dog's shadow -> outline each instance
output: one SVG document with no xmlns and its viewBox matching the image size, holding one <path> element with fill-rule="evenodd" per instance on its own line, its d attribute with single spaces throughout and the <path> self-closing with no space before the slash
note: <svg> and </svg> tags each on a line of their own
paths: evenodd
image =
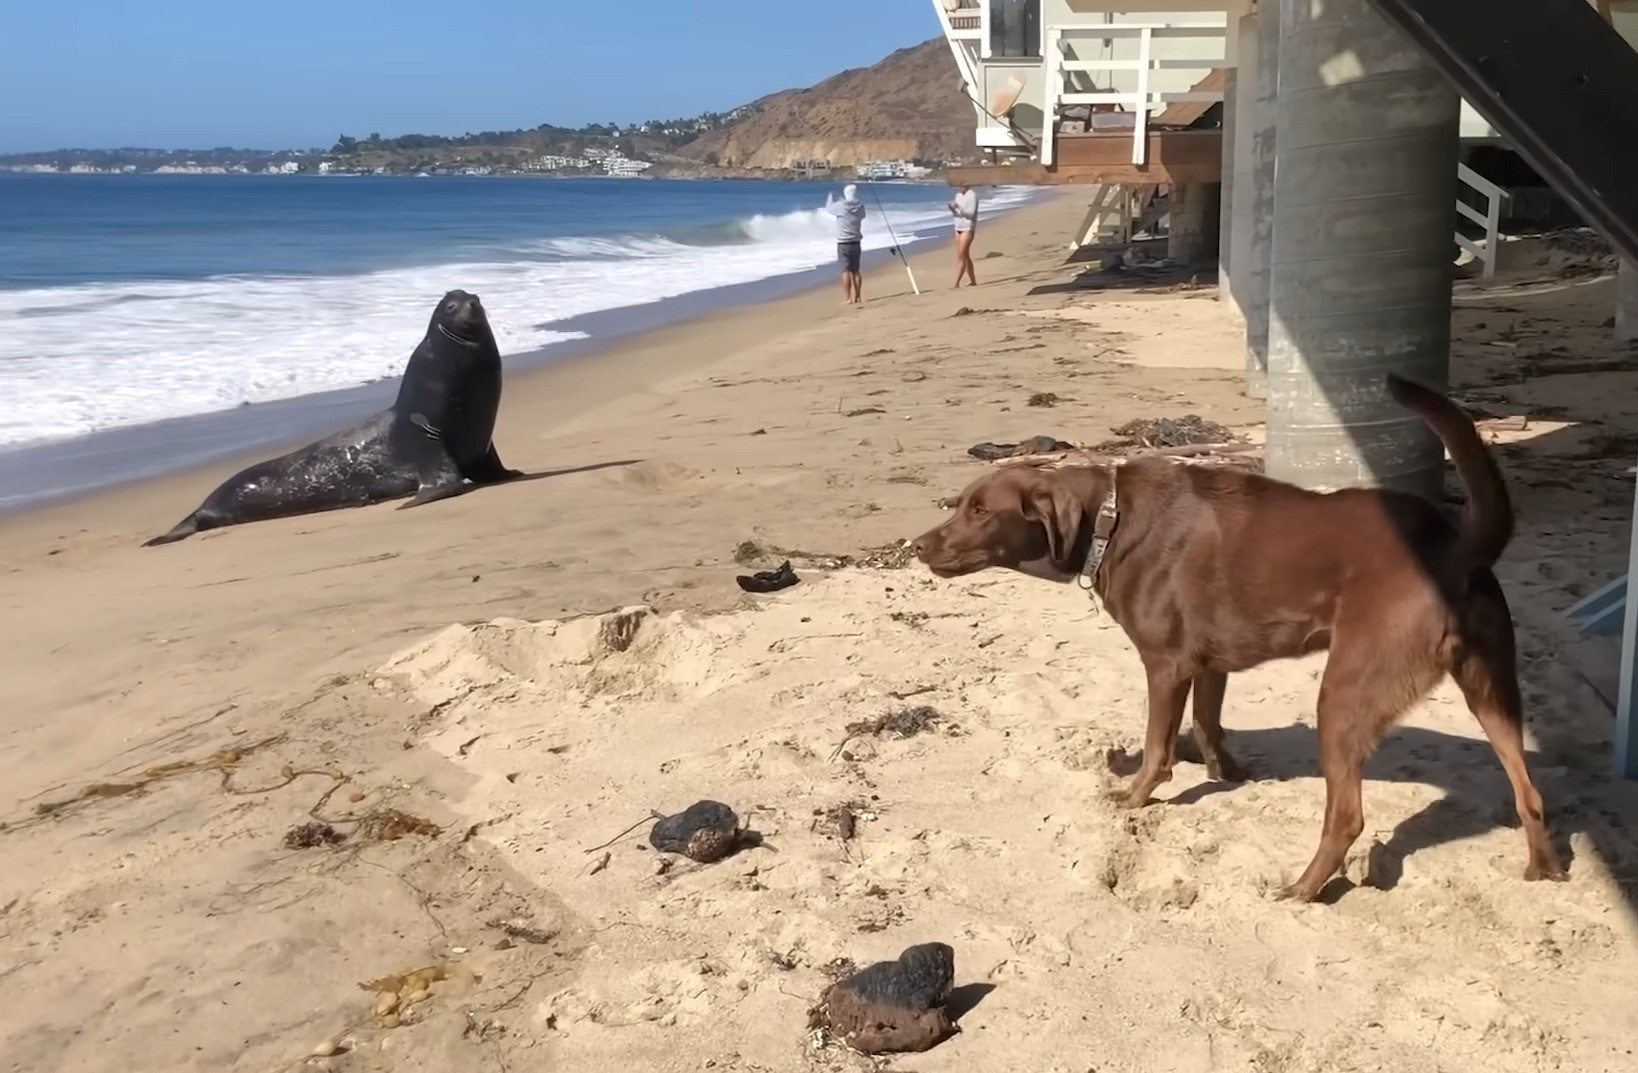
<svg viewBox="0 0 1638 1073">
<path fill-rule="evenodd" d="M 1418 727 L 1402 727 L 1390 732 L 1365 767 L 1366 813 L 1370 815 L 1370 782 L 1422 783 L 1443 790 L 1443 796 L 1397 823 L 1371 870 L 1373 887 L 1391 891 L 1401 877 L 1400 861 L 1420 850 L 1481 835 L 1498 827 L 1518 828 L 1511 788 L 1488 742 Z M 1527 754 L 1533 777 L 1546 800 L 1548 829 L 1565 866 L 1575 873 L 1571 835 L 1584 835 L 1607 866 L 1629 905 L 1638 908 L 1638 829 L 1625 818 L 1638 815 L 1638 785 L 1563 766 L 1537 752 Z M 1225 747 L 1250 773 L 1252 782 L 1284 782 L 1303 777 L 1315 780 L 1314 838 L 1317 845 L 1324 800 L 1317 736 L 1313 727 L 1297 724 L 1285 727 L 1227 732 Z M 1150 807 L 1192 806 L 1217 794 L 1237 792 L 1243 784 L 1212 780 L 1168 796 L 1158 796 Z M 1141 753 L 1115 751 L 1107 757 L 1110 773 L 1129 778 L 1141 765 Z M 1185 731 L 1175 742 L 1175 757 L 1183 764 L 1204 763 L 1192 735 Z M 1336 879 L 1322 893 L 1322 900 L 1333 901 L 1351 885 Z M 1521 871 L 1524 854 L 1522 840 L 1516 851 Z"/>
</svg>

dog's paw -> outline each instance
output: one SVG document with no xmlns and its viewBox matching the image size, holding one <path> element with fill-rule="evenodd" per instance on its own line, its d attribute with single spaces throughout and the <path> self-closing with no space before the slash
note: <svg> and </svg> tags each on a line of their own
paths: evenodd
<svg viewBox="0 0 1638 1073">
<path fill-rule="evenodd" d="M 1267 885 L 1264 889 L 1265 896 L 1271 901 L 1298 905 L 1316 902 L 1321 894 L 1319 889 L 1310 890 L 1304 887 L 1301 880 L 1282 884 L 1273 877 L 1268 877 L 1265 881 Z"/>
<path fill-rule="evenodd" d="M 1249 770 L 1224 752 L 1216 760 L 1205 763 L 1209 780 L 1233 784 L 1238 784 L 1253 781 L 1253 776 Z"/>
<path fill-rule="evenodd" d="M 1567 882 L 1569 878 L 1568 872 L 1562 865 L 1555 861 L 1543 862 L 1531 862 L 1524 871 L 1523 877 L 1526 882 L 1548 881 L 1553 882 Z"/>
<path fill-rule="evenodd" d="M 1128 787 L 1111 790 L 1106 792 L 1106 798 L 1118 808 L 1126 810 L 1134 810 L 1142 808 L 1149 804 L 1152 799 L 1147 792 L 1141 792 L 1137 789 Z"/>
</svg>

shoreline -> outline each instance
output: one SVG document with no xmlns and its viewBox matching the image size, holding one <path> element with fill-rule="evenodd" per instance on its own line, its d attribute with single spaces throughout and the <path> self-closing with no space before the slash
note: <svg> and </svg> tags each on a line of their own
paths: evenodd
<svg viewBox="0 0 1638 1073">
<path fill-rule="evenodd" d="M 322 437 L 391 405 L 400 378 L 393 377 L 357 385 L 94 432 L 86 435 L 0 450 L 0 518 L 77 500 L 128 485 L 200 470 L 231 459 L 243 466 Z M 583 335 L 505 357 L 508 394 L 532 377 L 565 363 L 591 361 L 612 348 L 653 333 L 684 328 L 695 321 L 799 297 L 835 284 L 835 268 L 827 265 L 541 323 L 542 327 Z M 951 245 L 947 228 L 927 228 L 908 235 L 904 246 L 911 262 Z M 866 250 L 863 261 L 866 270 L 879 270 L 894 258 L 888 249 Z M 1051 197 L 1035 195 L 993 216 L 998 221 Z"/>
</svg>

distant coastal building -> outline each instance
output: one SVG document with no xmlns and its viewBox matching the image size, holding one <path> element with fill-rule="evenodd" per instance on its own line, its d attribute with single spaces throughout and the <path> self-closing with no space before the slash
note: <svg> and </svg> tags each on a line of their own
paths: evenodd
<svg viewBox="0 0 1638 1073">
<path fill-rule="evenodd" d="M 855 166 L 855 173 L 858 178 L 869 180 L 881 180 L 907 178 L 914 165 L 904 160 L 877 160 L 861 163 Z M 921 169 L 924 175 L 925 169 Z"/>
<path fill-rule="evenodd" d="M 191 161 L 187 161 L 180 164 L 164 164 L 154 169 L 154 174 L 191 174 L 195 175 L 216 174 L 230 174 L 229 167 L 212 165 L 208 166 L 200 165 Z"/>
<path fill-rule="evenodd" d="M 591 165 L 584 157 L 573 157 L 557 154 L 545 154 L 533 160 L 529 170 L 540 171 L 584 170 Z"/>
<path fill-rule="evenodd" d="M 627 157 L 617 149 L 594 148 L 585 151 L 585 158 L 594 166 L 601 166 L 607 175 L 615 177 L 634 177 L 652 167 L 652 163 Z"/>
<path fill-rule="evenodd" d="M 597 171 L 614 177 L 634 177 L 654 166 L 649 162 L 627 157 L 617 149 L 592 148 L 577 156 L 558 154 L 544 154 L 535 158 L 523 169 L 534 172 Z"/>
<path fill-rule="evenodd" d="M 832 171 L 832 165 L 828 160 L 822 159 L 794 160 L 789 168 L 798 179 L 824 179 L 829 177 Z"/>
<path fill-rule="evenodd" d="M 606 162 L 606 174 L 615 177 L 636 177 L 653 166 L 650 162 L 621 157 L 619 159 Z"/>
</svg>

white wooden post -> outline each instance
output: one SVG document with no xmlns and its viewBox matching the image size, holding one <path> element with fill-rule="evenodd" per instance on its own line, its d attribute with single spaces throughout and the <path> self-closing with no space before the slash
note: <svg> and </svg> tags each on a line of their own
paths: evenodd
<svg viewBox="0 0 1638 1073">
<path fill-rule="evenodd" d="M 1138 74 L 1136 93 L 1136 111 L 1134 119 L 1134 142 L 1132 164 L 1141 166 L 1146 163 L 1148 115 L 1149 110 L 1152 31 L 1146 25 L 1141 31 L 1139 41 Z"/>
<path fill-rule="evenodd" d="M 1055 159 L 1055 146 L 1058 122 L 1059 102 L 1063 92 L 1063 75 L 1060 67 L 1062 39 L 1061 33 L 1056 27 L 1044 30 L 1044 76 L 1042 136 L 1039 158 L 1043 166 L 1051 167 Z"/>
<path fill-rule="evenodd" d="M 1455 243 L 1481 261 L 1484 279 L 1494 277 L 1499 251 L 1499 220 L 1502 200 L 1510 196 L 1507 191 L 1475 172 L 1464 164 L 1458 163 L 1458 180 L 1479 192 L 1485 199 L 1485 210 L 1482 214 L 1458 198 L 1456 205 L 1458 214 L 1484 227 L 1485 233 L 1481 244 L 1470 240 L 1459 231 L 1454 234 Z"/>
<path fill-rule="evenodd" d="M 1635 477 L 1633 527 L 1629 537 L 1629 556 L 1627 572 L 1627 594 L 1624 613 L 1614 744 L 1614 771 L 1619 778 L 1638 779 L 1638 722 L 1634 709 L 1638 701 L 1638 672 L 1634 669 L 1638 660 L 1638 477 Z"/>
<path fill-rule="evenodd" d="M 1086 213 L 1081 222 L 1069 247 L 1071 254 L 1083 247 L 1095 244 L 1103 211 L 1102 202 L 1105 188 L 1100 185 L 1093 188 L 1093 194 Z"/>
<path fill-rule="evenodd" d="M 1484 278 L 1494 278 L 1499 257 L 1499 219 L 1501 208 L 1501 197 L 1494 195 L 1487 198 L 1486 229 L 1486 244 L 1488 256 L 1485 266 Z"/>
</svg>

